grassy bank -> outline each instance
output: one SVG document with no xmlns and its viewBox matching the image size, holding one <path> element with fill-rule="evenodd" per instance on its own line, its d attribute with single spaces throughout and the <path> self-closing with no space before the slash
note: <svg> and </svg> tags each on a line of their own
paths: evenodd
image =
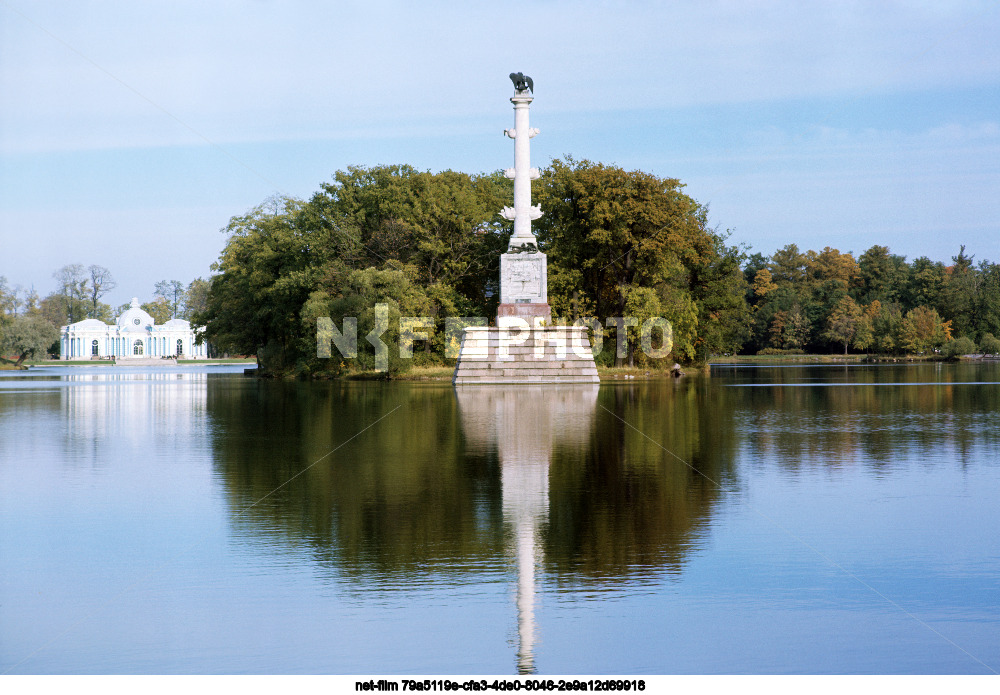
<svg viewBox="0 0 1000 695">
<path fill-rule="evenodd" d="M 31 360 L 24 363 L 31 366 L 55 367 L 70 366 L 110 367 L 115 365 L 109 360 L 41 360 Z"/>
<path fill-rule="evenodd" d="M 98 367 L 110 367 L 115 366 L 115 362 L 110 360 L 32 360 L 23 363 L 28 366 L 56 367 L 71 366 Z M 180 359 L 176 361 L 178 365 L 192 366 L 218 364 L 256 364 L 256 358 L 221 358 L 217 359 Z"/>
<path fill-rule="evenodd" d="M 390 380 L 399 381 L 443 381 L 450 382 L 454 375 L 455 366 L 441 365 L 416 366 L 407 372 L 394 377 Z M 598 374 L 601 381 L 608 381 L 638 379 L 656 379 L 671 378 L 668 371 L 624 367 L 618 368 L 598 367 Z M 385 374 L 381 372 L 356 372 L 343 377 L 349 380 L 365 381 L 370 380 L 385 380 Z M 692 376 L 701 374 L 708 368 L 684 367 L 685 375 Z"/>
<path fill-rule="evenodd" d="M 212 358 L 208 359 L 177 359 L 178 365 L 194 365 L 217 364 L 251 364 L 256 365 L 256 358 Z"/>
</svg>

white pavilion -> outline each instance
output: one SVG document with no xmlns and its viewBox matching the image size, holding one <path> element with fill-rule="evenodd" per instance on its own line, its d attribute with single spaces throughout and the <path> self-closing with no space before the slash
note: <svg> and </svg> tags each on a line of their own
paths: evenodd
<svg viewBox="0 0 1000 695">
<path fill-rule="evenodd" d="M 158 326 L 149 313 L 140 308 L 138 298 L 132 298 L 130 307 L 119 316 L 115 324 L 107 324 L 97 319 L 87 319 L 62 327 L 60 347 L 61 360 L 113 358 L 118 359 L 167 357 L 202 358 L 206 357 L 207 344 L 196 344 L 196 332 L 186 319 L 172 319 Z"/>
</svg>

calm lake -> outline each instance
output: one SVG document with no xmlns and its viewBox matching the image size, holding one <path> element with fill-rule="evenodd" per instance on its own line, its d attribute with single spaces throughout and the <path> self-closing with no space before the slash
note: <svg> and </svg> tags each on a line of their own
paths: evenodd
<svg viewBox="0 0 1000 695">
<path fill-rule="evenodd" d="M 1000 667 L 1000 364 L 848 366 L 713 366 L 711 377 L 570 387 L 453 387 L 446 383 L 272 382 L 243 377 L 241 368 L 48 368 L 0 373 L 0 673 L 345 673 L 356 674 L 995 673 Z"/>
</svg>

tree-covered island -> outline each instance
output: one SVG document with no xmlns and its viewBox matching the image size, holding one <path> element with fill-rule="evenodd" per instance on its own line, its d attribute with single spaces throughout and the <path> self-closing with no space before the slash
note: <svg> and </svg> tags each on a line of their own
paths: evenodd
<svg viewBox="0 0 1000 695">
<path fill-rule="evenodd" d="M 865 351 L 892 354 L 982 350 L 996 353 L 1000 321 L 1000 268 L 984 260 L 977 265 L 962 247 L 950 267 L 922 256 L 911 263 L 882 246 L 873 246 L 858 257 L 830 248 L 802 252 L 792 244 L 767 257 L 726 243 L 729 235 L 709 226 L 707 209 L 684 193 L 678 180 L 569 157 L 552 161 L 533 185 L 532 197 L 545 213 L 534 227 L 549 262 L 548 294 L 555 321 L 595 317 L 605 326 L 609 317 L 666 317 L 673 326 L 673 353 L 661 362 L 700 362 L 719 354 Z M 390 372 L 405 371 L 412 364 L 445 364 L 445 317 L 496 315 L 498 262 L 513 228 L 498 212 L 512 197 L 512 183 L 501 172 L 473 175 L 451 171 L 428 173 L 403 164 L 341 170 L 307 201 L 277 196 L 229 222 L 227 244 L 215 266 L 205 310 L 195 315 L 210 342 L 223 352 L 257 355 L 264 374 L 333 375 L 372 367 L 373 352 L 361 339 L 357 359 L 316 358 L 316 318 L 327 316 L 340 328 L 345 317 L 357 317 L 361 337 L 374 327 L 374 305 L 389 304 L 389 327 L 382 340 L 395 346 L 400 316 L 431 317 L 430 341 L 417 345 L 413 360 L 403 360 L 391 349 Z M 617 357 L 615 326 L 605 328 L 605 348 L 597 357 L 598 364 L 649 366 L 649 359 L 638 348 L 638 329 L 631 326 L 626 357 Z"/>
</svg>

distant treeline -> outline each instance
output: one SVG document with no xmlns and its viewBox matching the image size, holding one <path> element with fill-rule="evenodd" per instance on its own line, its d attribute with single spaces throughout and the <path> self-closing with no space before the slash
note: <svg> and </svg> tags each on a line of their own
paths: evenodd
<svg viewBox="0 0 1000 695">
<path fill-rule="evenodd" d="M 991 347 L 992 336 L 1000 332 L 1000 269 L 987 261 L 977 263 L 961 248 L 950 266 L 921 257 L 911 263 L 878 245 L 858 257 L 832 249 L 802 252 L 792 244 L 767 257 L 726 243 L 729 235 L 707 226 L 707 209 L 683 193 L 679 180 L 569 158 L 552 162 L 533 185 L 532 196 L 545 213 L 533 226 L 549 264 L 548 291 L 554 319 L 665 316 L 675 328 L 672 361 L 699 362 L 713 355 L 767 351 L 832 351 L 925 352 L 947 346 L 959 337 Z M 499 261 L 513 228 L 498 212 L 512 200 L 512 182 L 500 172 L 474 175 L 450 171 L 431 173 L 401 165 L 341 170 L 308 201 L 276 196 L 228 223 L 228 242 L 216 265 L 204 310 L 194 313 L 194 322 L 206 326 L 208 340 L 219 349 L 236 354 L 257 354 L 264 372 L 312 374 L 371 367 L 373 356 L 362 339 L 356 360 L 316 358 L 316 318 L 329 315 L 339 328 L 344 317 L 357 317 L 359 336 L 373 328 L 375 303 L 390 306 L 390 329 L 382 338 L 389 344 L 398 336 L 398 316 L 430 317 L 435 326 L 429 342 L 408 361 L 391 349 L 390 371 L 405 370 L 412 362 L 442 362 L 445 352 L 444 319 L 453 316 L 496 316 Z M 629 328 L 629 351 L 621 358 L 613 348 L 602 351 L 598 363 L 644 363 L 635 328 Z M 604 340 L 617 341 L 615 328 L 608 328 Z"/>
<path fill-rule="evenodd" d="M 793 243 L 766 257 L 758 253 L 748 257 L 745 266 L 751 331 L 742 347 L 742 351 L 783 350 L 829 351 L 835 348 L 891 354 L 920 353 L 946 348 L 946 353 L 959 354 L 978 349 L 995 354 L 1000 346 L 995 337 L 1000 331 L 1000 266 L 985 260 L 976 263 L 962 245 L 949 266 L 922 256 L 909 263 L 883 246 L 873 246 L 857 257 L 828 247 L 820 252 L 801 252 Z"/>
</svg>

